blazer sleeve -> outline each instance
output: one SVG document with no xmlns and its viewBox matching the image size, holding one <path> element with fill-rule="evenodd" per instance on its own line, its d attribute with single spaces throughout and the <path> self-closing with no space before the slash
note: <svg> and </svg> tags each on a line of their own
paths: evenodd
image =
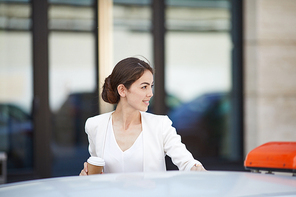
<svg viewBox="0 0 296 197">
<path fill-rule="evenodd" d="M 167 116 L 163 116 L 163 136 L 164 150 L 167 155 L 171 157 L 173 163 L 177 166 L 178 166 L 179 170 L 186 171 L 190 171 L 190 169 L 196 164 L 200 164 L 201 166 L 201 163 L 193 158 L 192 154 L 187 150 L 185 145 L 181 142 L 181 136 L 177 134 L 176 129 L 172 126 L 172 122 Z"/>
<path fill-rule="evenodd" d="M 95 137 L 94 134 L 95 136 L 95 128 L 93 124 L 92 126 L 92 123 L 90 122 L 92 122 L 90 118 L 88 119 L 87 120 L 85 124 L 85 131 L 88 137 L 89 145 L 88 149 L 91 156 L 97 156 L 96 153 L 95 145 L 94 141 Z"/>
</svg>

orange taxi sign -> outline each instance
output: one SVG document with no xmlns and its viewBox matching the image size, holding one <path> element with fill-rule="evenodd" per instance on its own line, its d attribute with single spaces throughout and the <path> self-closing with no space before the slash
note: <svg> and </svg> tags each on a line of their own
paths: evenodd
<svg viewBox="0 0 296 197">
<path fill-rule="evenodd" d="M 250 151 L 245 160 L 244 165 L 246 169 L 253 170 L 260 170 L 275 171 L 292 172 L 296 172 L 296 142 L 268 142 Z"/>
</svg>

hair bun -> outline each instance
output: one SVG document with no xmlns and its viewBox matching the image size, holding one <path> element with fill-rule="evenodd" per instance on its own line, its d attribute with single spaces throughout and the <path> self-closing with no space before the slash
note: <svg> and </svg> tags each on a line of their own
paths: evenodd
<svg viewBox="0 0 296 197">
<path fill-rule="evenodd" d="M 118 103 L 119 99 L 119 95 L 117 95 L 117 90 L 112 88 L 110 77 L 111 79 L 111 75 L 109 75 L 105 80 L 103 87 L 102 95 L 102 99 L 106 102 L 111 104 L 115 104 Z"/>
</svg>

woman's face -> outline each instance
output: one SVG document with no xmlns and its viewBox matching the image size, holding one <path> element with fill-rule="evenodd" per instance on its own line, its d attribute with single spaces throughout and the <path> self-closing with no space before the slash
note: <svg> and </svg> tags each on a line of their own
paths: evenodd
<svg viewBox="0 0 296 197">
<path fill-rule="evenodd" d="M 137 110 L 143 111 L 147 111 L 148 109 L 149 104 L 150 100 L 153 95 L 152 89 L 153 85 L 153 74 L 148 70 L 146 70 L 142 76 L 136 81 L 132 84 L 128 90 L 126 90 L 126 96 L 127 104 L 131 107 Z"/>
</svg>

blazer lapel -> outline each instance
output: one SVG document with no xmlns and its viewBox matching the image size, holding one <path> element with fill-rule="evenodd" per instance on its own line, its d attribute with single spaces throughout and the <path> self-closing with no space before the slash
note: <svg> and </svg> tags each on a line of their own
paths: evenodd
<svg viewBox="0 0 296 197">
<path fill-rule="evenodd" d="M 162 148 L 163 147 L 159 145 L 159 140 L 160 140 L 157 134 L 159 130 L 160 129 L 155 127 L 156 122 L 155 121 L 156 119 L 149 117 L 149 119 L 147 115 L 145 112 L 141 112 L 141 116 L 143 131 L 143 154 L 144 152 L 143 159 L 143 168 L 144 172 L 157 171 L 165 171 L 165 166 L 163 153 Z"/>
<path fill-rule="evenodd" d="M 147 132 L 147 126 L 148 126 L 145 119 L 144 115 L 145 114 L 141 112 L 141 119 L 142 125 L 143 129 L 142 127 L 143 143 L 143 171 L 146 172 L 149 167 L 148 166 L 149 164 L 148 160 L 149 156 L 148 155 L 149 149 L 148 145 L 149 143 L 147 142 L 149 137 L 149 132 Z"/>
<path fill-rule="evenodd" d="M 98 124 L 97 130 L 96 141 L 96 142 L 100 142 L 96 144 L 97 150 L 96 150 L 98 158 L 99 157 L 104 158 L 104 152 L 106 137 L 108 126 L 108 124 L 110 120 L 111 116 L 113 112 L 109 112 L 104 115 L 101 120 Z"/>
</svg>

